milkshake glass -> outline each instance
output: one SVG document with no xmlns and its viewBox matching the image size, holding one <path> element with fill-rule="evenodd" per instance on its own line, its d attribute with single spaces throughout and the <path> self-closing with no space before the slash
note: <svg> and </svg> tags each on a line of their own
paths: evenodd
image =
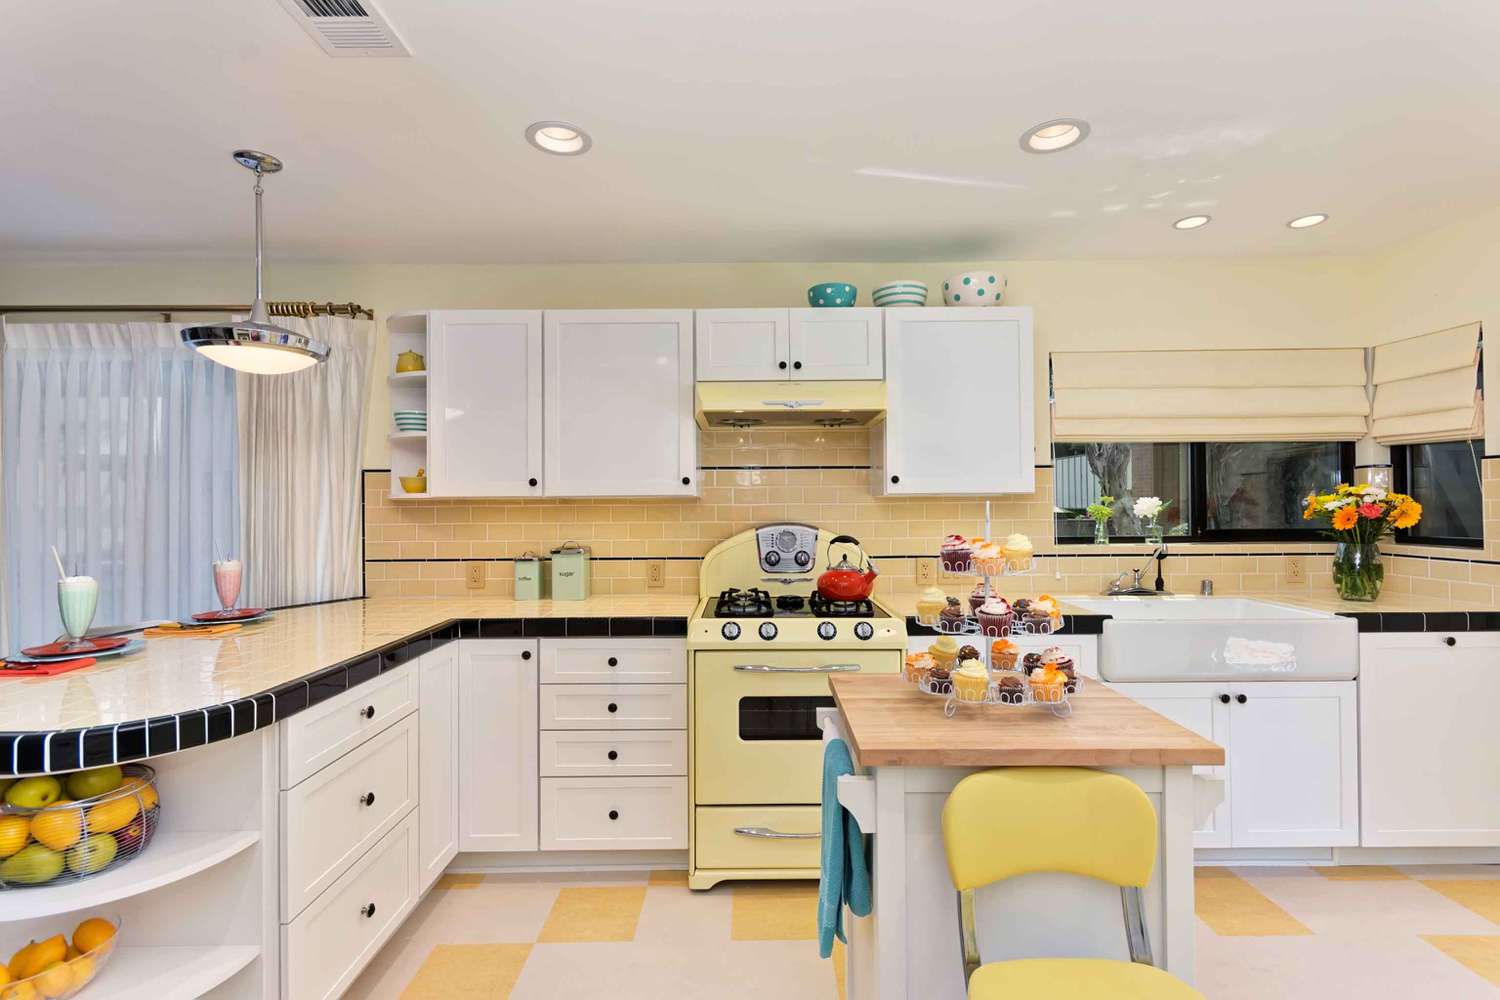
<svg viewBox="0 0 1500 1000">
<path fill-rule="evenodd" d="M 58 596 L 60 616 L 63 629 L 69 640 L 63 648 L 79 646 L 86 635 L 96 613 L 98 596 L 98 581 L 90 576 L 68 576 L 58 581 Z"/>
<path fill-rule="evenodd" d="M 222 607 L 221 615 L 229 615 L 237 602 L 241 586 L 242 574 L 242 564 L 237 558 L 213 561 L 213 572 L 216 591 Z"/>
</svg>

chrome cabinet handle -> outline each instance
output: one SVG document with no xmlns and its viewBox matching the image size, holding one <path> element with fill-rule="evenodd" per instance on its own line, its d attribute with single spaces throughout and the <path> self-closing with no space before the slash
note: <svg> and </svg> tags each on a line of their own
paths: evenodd
<svg viewBox="0 0 1500 1000">
<path fill-rule="evenodd" d="M 795 833 L 782 832 L 765 827 L 735 827 L 734 834 L 763 839 L 792 839 L 797 840 L 820 839 L 821 834 L 817 832 Z"/>
<path fill-rule="evenodd" d="M 744 672 L 779 673 L 824 673 L 857 672 L 861 670 L 860 664 L 851 663 L 840 663 L 815 666 L 779 666 L 763 664 L 736 664 L 733 670 Z"/>
</svg>

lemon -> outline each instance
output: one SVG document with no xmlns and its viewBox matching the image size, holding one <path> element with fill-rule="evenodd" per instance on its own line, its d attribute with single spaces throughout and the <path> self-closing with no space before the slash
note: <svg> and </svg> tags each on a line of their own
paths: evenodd
<svg viewBox="0 0 1500 1000">
<path fill-rule="evenodd" d="M 54 851 L 66 851 L 82 838 L 84 814 L 79 808 L 58 808 L 54 806 L 35 814 L 31 820 L 31 835 L 36 840 Z M 64 800 L 58 805 L 66 805 L 69 800 Z"/>
<path fill-rule="evenodd" d="M 80 954 L 87 954 L 110 941 L 116 933 L 116 927 L 108 920 L 94 916 L 83 921 L 75 928 L 72 939 L 73 946 Z"/>
<path fill-rule="evenodd" d="M 91 833 L 111 833 L 127 826 L 140 813 L 140 803 L 135 796 L 127 795 L 102 802 L 89 808 L 88 813 L 88 828 Z"/>
<path fill-rule="evenodd" d="M 0 815 L 0 858 L 12 856 L 24 847 L 30 835 L 30 820 L 25 815 Z M 0 979 L 0 986 L 4 981 Z"/>
<path fill-rule="evenodd" d="M 70 991 L 74 983 L 73 972 L 64 961 L 59 960 L 47 965 L 34 979 L 37 992 L 44 998 L 61 998 Z"/>
</svg>

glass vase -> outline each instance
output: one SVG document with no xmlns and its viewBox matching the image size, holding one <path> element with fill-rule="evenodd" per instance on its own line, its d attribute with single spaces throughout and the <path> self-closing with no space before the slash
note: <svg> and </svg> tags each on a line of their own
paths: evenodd
<svg viewBox="0 0 1500 1000">
<path fill-rule="evenodd" d="M 1161 545 L 1164 540 L 1164 530 L 1158 518 L 1150 518 L 1146 524 L 1146 540 L 1149 544 L 1156 545 Z"/>
<path fill-rule="evenodd" d="M 1334 584 L 1342 600 L 1368 602 L 1378 599 L 1383 580 L 1384 572 L 1378 546 L 1372 543 L 1338 542 L 1336 548 L 1332 568 Z"/>
<path fill-rule="evenodd" d="M 1109 522 L 1106 520 L 1095 520 L 1094 536 L 1093 537 L 1094 544 L 1105 545 L 1109 544 L 1110 540 L 1109 531 Z"/>
</svg>

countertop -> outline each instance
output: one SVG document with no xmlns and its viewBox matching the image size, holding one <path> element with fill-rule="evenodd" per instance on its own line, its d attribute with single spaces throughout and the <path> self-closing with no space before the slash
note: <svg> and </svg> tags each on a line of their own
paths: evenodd
<svg viewBox="0 0 1500 1000">
<path fill-rule="evenodd" d="M 1325 590 L 1225 593 L 1214 596 L 1245 598 L 1281 604 L 1311 610 L 1347 615 L 1398 614 L 1439 614 L 1498 613 L 1500 608 L 1490 604 L 1407 594 L 1384 593 L 1374 602 L 1351 602 L 1342 600 L 1330 587 Z M 918 591 L 895 591 L 876 594 L 877 598 L 897 613 L 908 616 L 914 615 Z M 1099 599 L 1104 595 L 1052 593 L 1064 615 L 1098 615 L 1093 611 L 1084 611 L 1069 603 L 1073 598 Z M 1008 593 L 1003 579 L 994 586 L 1004 597 L 1038 596 L 1028 589 L 1020 588 Z M 960 588 L 939 588 L 961 599 L 968 596 L 970 585 Z"/>
<path fill-rule="evenodd" d="M 865 767 L 900 766 L 912 767 L 1065 766 L 1117 767 L 1179 765 L 1219 765 L 1225 762 L 1224 749 L 1091 679 L 1081 678 L 1070 716 L 1061 718 L 1040 707 L 959 706 L 956 717 L 944 717 L 944 699 L 920 694 L 911 683 L 898 676 L 835 676 L 829 680 L 856 763 Z"/>
</svg>

